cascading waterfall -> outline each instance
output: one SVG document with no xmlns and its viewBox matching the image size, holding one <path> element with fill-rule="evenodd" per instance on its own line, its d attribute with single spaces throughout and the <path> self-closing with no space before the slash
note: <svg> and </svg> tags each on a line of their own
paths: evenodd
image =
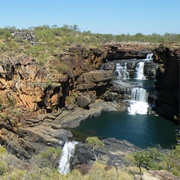
<svg viewBox="0 0 180 180">
<path fill-rule="evenodd" d="M 153 60 L 152 55 L 153 57 L 153 53 L 149 53 L 151 54 L 147 54 L 145 61 L 146 59 L 146 61 Z"/>
<path fill-rule="evenodd" d="M 144 62 L 141 62 L 137 63 L 135 70 L 135 78 L 137 79 L 141 79 L 142 80 L 146 79 L 144 75 Z"/>
<path fill-rule="evenodd" d="M 129 72 L 127 70 L 127 63 L 124 63 L 124 66 L 121 66 L 120 63 L 117 63 L 115 67 L 114 74 L 116 76 L 122 79 L 129 79 Z"/>
<path fill-rule="evenodd" d="M 74 154 L 76 144 L 77 144 L 79 143 L 74 141 L 72 142 L 66 142 L 63 148 L 61 158 L 60 158 L 58 170 L 61 174 L 65 175 L 70 172 L 70 160 L 71 158 Z"/>
<path fill-rule="evenodd" d="M 136 88 L 138 87 L 134 88 L 133 88 L 131 93 L 131 97 L 130 106 L 128 109 L 129 113 L 132 114 L 147 114 L 148 108 L 149 106 L 147 102 L 148 96 L 148 94 L 145 89 L 141 88 Z"/>
</svg>

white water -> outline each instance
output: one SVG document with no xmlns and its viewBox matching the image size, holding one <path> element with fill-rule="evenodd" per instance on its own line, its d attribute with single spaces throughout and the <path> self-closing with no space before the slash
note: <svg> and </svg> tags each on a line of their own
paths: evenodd
<svg viewBox="0 0 180 180">
<path fill-rule="evenodd" d="M 129 79 L 129 72 L 127 70 L 127 63 L 124 63 L 124 66 L 121 66 L 120 63 L 117 63 L 115 67 L 114 75 L 122 79 Z"/>
<path fill-rule="evenodd" d="M 135 70 L 135 77 L 136 79 L 140 79 L 143 80 L 147 78 L 144 76 L 144 62 L 140 62 L 138 63 L 137 64 Z"/>
<path fill-rule="evenodd" d="M 148 95 L 145 89 L 141 88 L 133 88 L 131 94 L 131 98 L 130 107 L 128 109 L 129 113 L 134 115 L 135 114 L 147 114 L 148 108 L 149 106 L 147 102 Z"/>
<path fill-rule="evenodd" d="M 152 55 L 153 57 L 153 53 L 149 53 L 151 54 L 147 54 L 145 61 L 146 59 L 146 61 L 153 60 Z"/>
<path fill-rule="evenodd" d="M 75 147 L 78 142 L 72 141 L 74 142 L 66 142 L 63 148 L 61 157 L 59 163 L 58 171 L 62 174 L 65 175 L 70 172 L 70 160 L 73 155 L 74 155 Z"/>
</svg>

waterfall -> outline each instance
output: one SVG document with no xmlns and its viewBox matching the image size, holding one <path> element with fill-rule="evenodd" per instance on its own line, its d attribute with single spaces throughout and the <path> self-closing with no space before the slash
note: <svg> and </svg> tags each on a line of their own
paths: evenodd
<svg viewBox="0 0 180 180">
<path fill-rule="evenodd" d="M 152 55 L 153 57 L 153 53 L 150 53 L 149 55 L 148 53 L 145 60 L 150 61 L 148 60 L 153 60 Z"/>
<path fill-rule="evenodd" d="M 141 79 L 142 80 L 146 79 L 144 75 L 144 62 L 141 62 L 137 63 L 135 70 L 135 78 L 137 79 Z"/>
<path fill-rule="evenodd" d="M 148 95 L 145 89 L 141 88 L 133 88 L 131 92 L 131 96 L 130 107 L 128 109 L 129 113 L 132 114 L 147 114 L 147 111 L 149 106 L 147 102 L 148 96 Z"/>
<path fill-rule="evenodd" d="M 59 163 L 58 171 L 62 174 L 65 175 L 70 172 L 70 160 L 73 155 L 74 155 L 75 147 L 78 142 L 72 141 L 74 142 L 66 142 L 63 148 L 61 157 Z"/>
<path fill-rule="evenodd" d="M 127 70 L 127 63 L 124 63 L 124 66 L 121 66 L 120 63 L 117 63 L 115 66 L 114 75 L 122 79 L 129 79 L 129 72 Z"/>
<path fill-rule="evenodd" d="M 146 102 L 147 102 L 147 94 L 145 89 L 141 88 L 133 88 L 131 94 L 131 100 L 135 101 Z"/>
</svg>

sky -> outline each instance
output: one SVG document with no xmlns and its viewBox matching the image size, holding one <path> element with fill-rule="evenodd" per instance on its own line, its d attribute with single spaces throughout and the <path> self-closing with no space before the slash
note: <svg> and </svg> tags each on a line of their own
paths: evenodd
<svg viewBox="0 0 180 180">
<path fill-rule="evenodd" d="M 69 25 L 77 25 L 81 31 L 86 31 L 90 30 L 92 33 L 115 34 L 128 34 L 132 35 L 138 33 L 147 34 L 158 33 L 156 34 L 173 33 L 180 33 L 180 0 L 0 0 L 0 28 L 8 26 L 14 26 L 21 29 L 26 28 L 44 25 L 50 25 L 48 26 L 56 25 L 61 28 L 64 24 Z"/>
</svg>

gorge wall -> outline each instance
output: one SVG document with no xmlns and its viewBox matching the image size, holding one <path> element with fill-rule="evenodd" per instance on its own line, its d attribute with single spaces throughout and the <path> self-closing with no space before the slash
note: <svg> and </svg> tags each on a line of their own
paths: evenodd
<svg viewBox="0 0 180 180">
<path fill-rule="evenodd" d="M 99 114 L 100 112 L 108 109 L 115 110 L 113 102 L 110 102 L 109 107 L 103 100 L 112 101 L 113 98 L 107 99 L 112 95 L 111 91 L 112 83 L 112 69 L 100 70 L 101 64 L 108 61 L 127 59 L 131 61 L 146 58 L 147 53 L 151 52 L 153 49 L 152 45 L 148 43 L 123 43 L 114 45 L 112 44 L 104 45 L 100 48 L 87 48 L 76 46 L 70 47 L 65 53 L 53 54 L 50 61 L 43 64 L 39 63 L 30 56 L 22 54 L 15 56 L 3 58 L 0 63 L 0 93 L 1 97 L 0 102 L 0 143 L 5 145 L 7 149 L 19 157 L 28 159 L 35 153 L 48 146 L 62 146 L 64 142 L 73 136 L 72 133 L 64 128 L 71 127 L 75 127 L 84 118 Z M 166 78 L 170 79 L 176 77 L 178 72 L 176 64 L 169 62 L 169 57 L 174 62 L 178 61 L 176 56 L 173 56 L 171 51 L 166 49 L 161 50 L 155 49 L 155 58 L 159 65 L 159 69 L 157 75 L 157 82 L 156 86 L 158 91 L 157 107 L 163 107 L 165 102 L 166 107 L 171 106 L 176 109 L 173 115 L 177 115 L 177 103 L 178 91 L 177 86 L 179 82 L 176 80 L 175 85 L 172 81 L 172 88 L 167 87 Z M 173 93 L 174 102 L 163 100 L 169 92 Z M 147 64 L 146 75 L 150 74 L 152 69 L 151 64 Z M 162 58 L 165 64 L 163 68 L 161 62 L 157 60 Z M 168 54 L 164 61 L 164 53 Z M 128 68 L 134 69 L 135 65 Z M 159 108 L 157 112 L 161 112 Z M 164 72 L 162 68 L 166 69 Z"/>
<path fill-rule="evenodd" d="M 179 117 L 179 96 L 180 92 L 179 89 L 179 85 L 180 77 L 179 79 L 180 65 L 180 47 L 178 46 L 168 48 L 163 46 L 164 45 L 160 45 L 159 47 L 154 50 L 155 56 L 154 55 L 155 60 L 159 65 L 157 72 L 155 86 L 156 84 L 157 96 L 156 105 L 157 109 L 157 113 L 163 116 L 167 117 L 171 119 L 175 116 Z"/>
</svg>

